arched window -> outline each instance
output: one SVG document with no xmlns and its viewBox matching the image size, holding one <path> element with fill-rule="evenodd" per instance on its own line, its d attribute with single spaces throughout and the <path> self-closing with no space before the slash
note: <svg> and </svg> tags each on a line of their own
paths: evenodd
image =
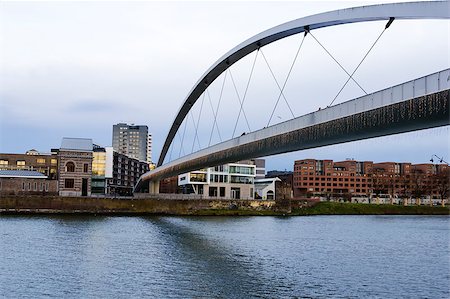
<svg viewBox="0 0 450 299">
<path fill-rule="evenodd" d="M 75 164 L 72 162 L 67 162 L 66 165 L 66 172 L 75 172 Z"/>
</svg>

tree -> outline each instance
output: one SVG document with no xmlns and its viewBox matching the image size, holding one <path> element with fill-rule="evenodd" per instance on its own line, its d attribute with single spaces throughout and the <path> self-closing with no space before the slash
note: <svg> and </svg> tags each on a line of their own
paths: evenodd
<svg viewBox="0 0 450 299">
<path fill-rule="evenodd" d="M 443 207 L 445 203 L 445 199 L 448 198 L 450 191 L 450 169 L 446 167 L 446 169 L 441 170 L 432 177 L 433 184 L 434 190 L 438 193 L 441 200 Z"/>
<path fill-rule="evenodd" d="M 416 198 L 421 198 L 426 193 L 425 186 L 425 175 L 421 170 L 415 169 L 411 172 L 410 180 L 411 178 L 411 194 Z"/>
</svg>

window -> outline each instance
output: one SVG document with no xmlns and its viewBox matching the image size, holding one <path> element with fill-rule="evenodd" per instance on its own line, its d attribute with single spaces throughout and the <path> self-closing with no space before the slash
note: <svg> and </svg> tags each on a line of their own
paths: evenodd
<svg viewBox="0 0 450 299">
<path fill-rule="evenodd" d="M 51 161 L 51 165 L 57 165 L 57 159 L 53 159 L 52 157 Z"/>
<path fill-rule="evenodd" d="M 49 183 L 47 182 L 45 186 L 45 191 L 48 191 L 49 189 Z"/>
<path fill-rule="evenodd" d="M 66 172 L 75 172 L 75 164 L 72 162 L 67 162 L 66 165 Z"/>
<path fill-rule="evenodd" d="M 17 163 L 17 167 L 18 169 L 22 169 L 25 168 L 25 161 L 23 160 L 19 160 L 15 163 Z"/>
<path fill-rule="evenodd" d="M 22 182 L 22 191 L 25 191 L 25 182 Z"/>
<path fill-rule="evenodd" d="M 67 188 L 74 188 L 74 179 L 65 179 L 64 182 L 64 187 Z"/>
<path fill-rule="evenodd" d="M 37 164 L 45 164 L 45 158 L 37 158 L 36 160 Z"/>
<path fill-rule="evenodd" d="M 217 197 L 218 193 L 217 195 L 217 187 L 209 187 L 209 196 L 212 197 Z"/>
<path fill-rule="evenodd" d="M 9 163 L 8 160 L 0 160 L 0 170 L 3 166 L 4 167 L 8 166 Z"/>
<path fill-rule="evenodd" d="M 83 168 L 83 172 L 86 173 L 89 171 L 89 164 L 85 163 L 84 162 Z"/>
<path fill-rule="evenodd" d="M 37 182 L 34 182 L 34 191 L 37 191 Z"/>
</svg>

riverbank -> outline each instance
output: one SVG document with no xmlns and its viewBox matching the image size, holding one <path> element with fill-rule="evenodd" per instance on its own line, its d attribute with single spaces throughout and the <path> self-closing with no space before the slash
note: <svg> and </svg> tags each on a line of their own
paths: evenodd
<svg viewBox="0 0 450 299">
<path fill-rule="evenodd" d="M 316 202 L 296 200 L 272 201 L 250 200 L 215 200 L 209 199 L 191 200 L 142 198 L 136 199 L 129 199 L 82 197 L 57 197 L 21 196 L 0 197 L 0 214 L 93 214 L 116 215 L 190 215 L 207 216 L 277 216 L 282 215 L 299 216 L 322 215 L 450 215 L 450 207 L 432 206 L 415 206 L 362 204 L 327 202 Z"/>
</svg>

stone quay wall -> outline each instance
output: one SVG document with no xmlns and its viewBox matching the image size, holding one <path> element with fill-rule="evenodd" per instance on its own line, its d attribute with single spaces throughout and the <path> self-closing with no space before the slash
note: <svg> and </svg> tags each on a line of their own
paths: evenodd
<svg viewBox="0 0 450 299">
<path fill-rule="evenodd" d="M 229 199 L 225 200 L 211 199 L 185 200 L 163 198 L 165 199 L 147 198 L 125 198 L 80 197 L 42 196 L 4 196 L 0 198 L 0 214 L 24 214 L 28 213 L 33 214 L 154 214 L 177 215 L 219 215 L 220 211 L 231 212 L 245 212 L 254 213 L 258 215 L 274 213 L 276 214 L 291 213 L 291 208 L 296 208 L 309 206 L 313 203 L 301 202 L 295 202 L 292 206 L 289 200 L 280 201 L 244 200 L 235 200 Z M 218 213 L 208 213 L 215 210 Z"/>
</svg>

